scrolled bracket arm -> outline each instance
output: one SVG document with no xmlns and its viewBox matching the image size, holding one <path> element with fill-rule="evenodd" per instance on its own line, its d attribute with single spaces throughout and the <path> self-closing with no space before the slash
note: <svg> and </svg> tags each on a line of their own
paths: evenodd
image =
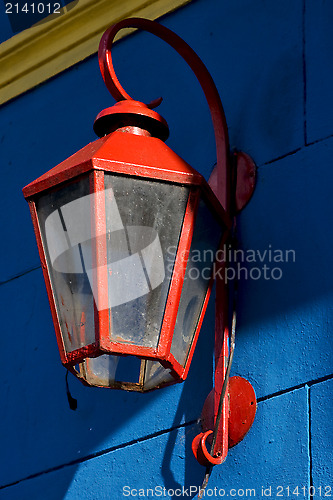
<svg viewBox="0 0 333 500">
<path fill-rule="evenodd" d="M 126 99 L 133 100 L 122 87 L 117 77 L 113 66 L 111 52 L 112 44 L 116 35 L 121 29 L 128 28 L 134 28 L 146 31 L 156 36 L 164 41 L 174 48 L 178 54 L 182 56 L 194 73 L 198 80 L 204 93 L 209 107 L 214 129 L 216 147 L 217 163 L 217 184 L 215 193 L 226 212 L 230 215 L 231 173 L 228 131 L 224 110 L 215 84 L 209 72 L 204 64 L 199 57 L 189 45 L 181 38 L 172 31 L 158 23 L 150 20 L 138 18 L 129 18 L 121 21 L 110 27 L 104 34 L 100 42 L 98 55 L 99 59 L 100 69 L 106 86 L 113 97 L 118 101 Z M 147 105 L 150 109 L 159 105 L 161 101 L 161 97 Z"/>
</svg>

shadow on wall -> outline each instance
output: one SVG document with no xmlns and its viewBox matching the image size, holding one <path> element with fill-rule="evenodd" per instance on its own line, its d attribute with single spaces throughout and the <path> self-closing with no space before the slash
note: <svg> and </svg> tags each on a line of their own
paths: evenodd
<svg viewBox="0 0 333 500">
<path fill-rule="evenodd" d="M 201 469 L 196 463 L 191 451 L 191 443 L 196 431 L 195 422 L 199 415 L 206 396 L 211 388 L 213 337 L 213 300 L 209 306 L 186 383 L 145 394 L 85 387 L 70 374 L 69 381 L 70 391 L 79 403 L 76 412 L 69 409 L 66 393 L 65 377 L 66 373 L 60 362 L 45 291 L 41 285 L 42 277 L 40 270 L 30 273 L 17 280 L 0 287 L 1 300 L 5 310 L 12 312 L 6 316 L 8 322 L 3 325 L 7 333 L 2 346 L 7 353 L 12 351 L 14 338 L 18 331 L 25 330 L 15 355 L 15 363 L 6 357 L 1 387 L 1 399 L 7 403 L 1 407 L 1 420 L 2 463 L 0 486 L 19 482 L 20 486 L 11 486 L 2 490 L 2 494 L 8 493 L 8 498 L 13 498 L 14 491 L 25 491 L 43 482 L 45 477 L 56 478 L 54 489 L 47 498 L 63 498 L 78 469 L 86 467 L 95 456 L 104 455 L 108 461 L 109 453 L 112 473 L 116 475 L 117 450 L 126 452 L 127 467 L 129 463 L 127 454 L 131 455 L 132 446 L 144 442 L 154 447 L 152 438 L 185 423 L 194 423 L 185 427 L 186 437 L 186 451 L 184 457 L 186 483 L 195 484 Z M 162 475 L 167 489 L 174 485 L 173 475 L 179 473 L 171 459 L 174 449 L 175 432 L 169 434 L 166 448 L 163 453 Z M 41 498 L 44 490 L 40 489 L 35 499 Z M 31 475 L 34 479 L 23 481 Z"/>
<path fill-rule="evenodd" d="M 238 263 L 242 268 L 239 287 L 237 347 L 242 354 L 235 357 L 233 372 L 248 378 L 255 388 L 258 398 L 328 376 L 332 373 L 333 346 L 331 341 L 333 317 L 331 304 L 333 288 L 331 277 L 333 273 L 331 254 L 333 233 L 327 229 L 331 226 L 331 196 L 328 187 L 333 181 L 330 160 L 333 148 L 333 140 L 307 147 L 276 162 L 259 168 L 257 189 L 253 198 L 239 219 L 239 232 L 240 246 L 247 256 L 256 251 L 256 260 Z M 266 268 L 267 277 L 263 276 Z"/>
<path fill-rule="evenodd" d="M 200 417 L 202 406 L 211 388 L 207 386 L 207 392 L 199 395 L 195 387 L 201 379 L 207 380 L 209 374 L 213 374 L 212 358 L 211 354 L 214 348 L 214 298 L 212 295 L 207 311 L 190 370 L 188 379 L 185 381 L 174 418 L 172 427 L 178 427 L 183 421 L 189 422 L 192 414 L 191 409 L 195 406 L 199 405 L 199 410 L 196 414 Z M 164 480 L 165 489 L 170 490 L 182 489 L 189 490 L 191 486 L 196 486 L 200 487 L 204 478 L 205 468 L 199 465 L 194 456 L 192 450 L 192 442 L 195 436 L 202 431 L 199 420 L 191 425 L 185 428 L 185 439 L 184 454 L 181 458 L 184 462 L 184 474 L 181 484 L 176 476 L 176 471 L 171 465 L 171 461 L 176 445 L 177 433 L 169 433 L 167 442 L 164 453 L 161 469 L 161 473 Z M 185 493 L 178 498 L 189 498 L 188 493 Z"/>
</svg>

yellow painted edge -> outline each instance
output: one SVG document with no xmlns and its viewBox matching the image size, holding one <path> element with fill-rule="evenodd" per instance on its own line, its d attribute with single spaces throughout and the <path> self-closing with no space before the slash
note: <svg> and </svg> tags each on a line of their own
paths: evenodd
<svg viewBox="0 0 333 500">
<path fill-rule="evenodd" d="M 78 62 L 97 52 L 99 41 L 104 31 L 111 25 L 126 17 L 142 17 L 154 20 L 190 2 L 192 0 L 129 0 L 125 1 L 113 0 L 81 0 L 69 11 L 58 15 L 54 14 L 42 22 L 14 36 L 0 45 L 0 104 L 4 103 L 41 83 Z M 122 30 L 117 38 L 125 36 L 134 30 Z"/>
</svg>

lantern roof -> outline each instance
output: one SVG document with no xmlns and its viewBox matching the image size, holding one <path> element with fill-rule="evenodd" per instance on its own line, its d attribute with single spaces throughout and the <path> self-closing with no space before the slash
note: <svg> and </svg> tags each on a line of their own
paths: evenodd
<svg viewBox="0 0 333 500">
<path fill-rule="evenodd" d="M 167 181 L 184 184 L 201 185 L 206 183 L 202 175 L 200 174 L 174 152 L 160 139 L 153 137 L 118 130 L 87 145 L 67 159 L 38 178 L 23 189 L 23 193 L 26 198 L 93 170 L 102 170 L 120 174 Z"/>
</svg>

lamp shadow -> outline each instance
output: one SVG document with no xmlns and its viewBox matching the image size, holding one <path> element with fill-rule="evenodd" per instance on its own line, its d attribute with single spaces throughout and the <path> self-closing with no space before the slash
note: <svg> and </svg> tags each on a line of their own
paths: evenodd
<svg viewBox="0 0 333 500">
<path fill-rule="evenodd" d="M 169 433 L 162 462 L 161 471 L 164 481 L 165 489 L 170 490 L 182 490 L 182 495 L 177 494 L 177 498 L 192 498 L 196 496 L 204 478 L 205 468 L 196 461 L 192 451 L 192 442 L 195 436 L 201 432 L 200 417 L 204 402 L 212 387 L 213 373 L 214 329 L 214 320 L 215 294 L 212 294 L 196 348 L 187 380 L 185 381 L 172 426 L 174 430 Z M 172 466 L 173 456 L 179 464 L 178 459 L 184 460 L 184 475 L 181 483 L 176 470 Z M 193 405 L 196 409 L 197 419 L 193 421 Z M 201 395 L 196 400 L 196 394 Z"/>
</svg>

